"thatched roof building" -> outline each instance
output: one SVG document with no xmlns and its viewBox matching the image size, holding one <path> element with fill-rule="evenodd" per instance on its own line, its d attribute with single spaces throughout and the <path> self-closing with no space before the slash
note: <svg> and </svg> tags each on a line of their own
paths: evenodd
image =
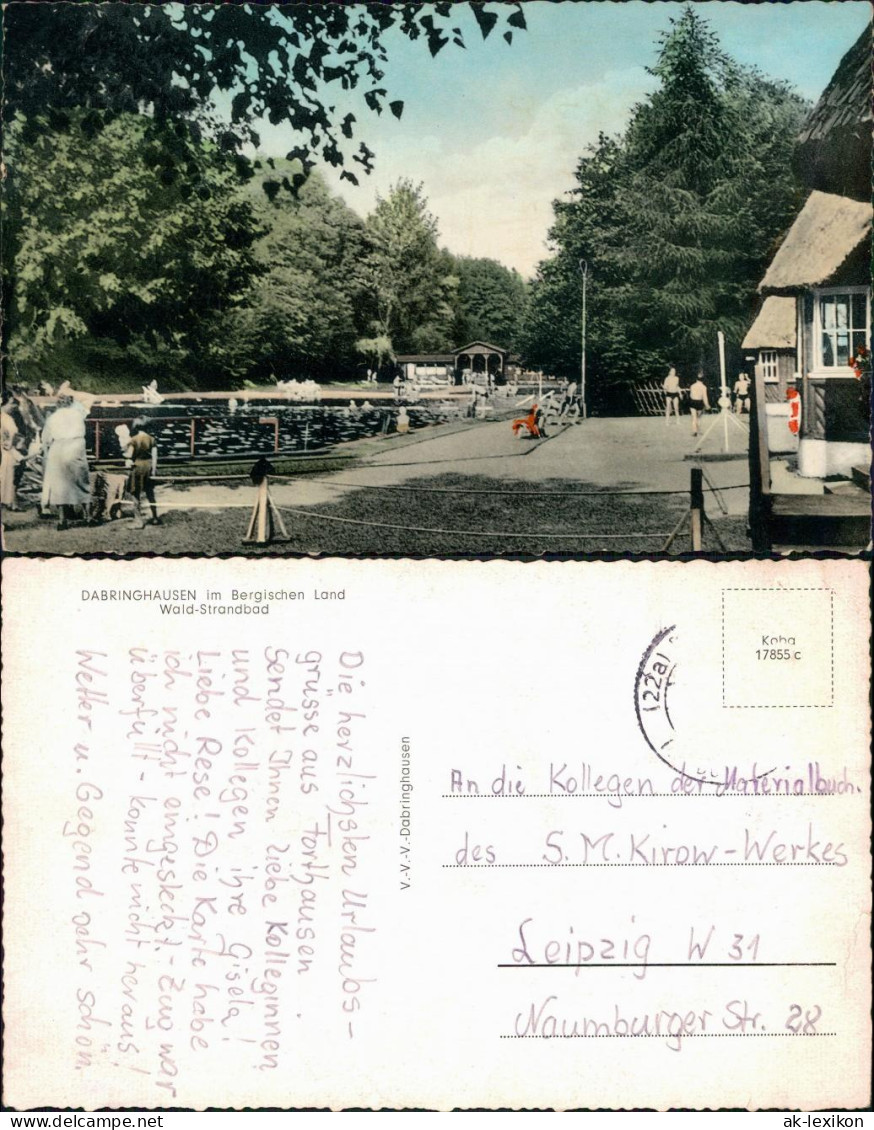
<svg viewBox="0 0 874 1130">
<path fill-rule="evenodd" d="M 807 120 L 799 137 L 795 158 L 796 172 L 809 187 L 826 192 L 851 196 L 859 200 L 871 200 L 872 114 L 871 28 L 868 27 L 842 59 L 832 79 Z"/>
<path fill-rule="evenodd" d="M 794 350 L 796 345 L 796 307 L 794 298 L 773 295 L 766 298 L 759 313 L 743 341 L 742 350 Z"/>
<path fill-rule="evenodd" d="M 772 295 L 765 299 L 754 322 L 743 340 L 742 347 L 746 354 L 753 353 L 757 383 L 757 397 L 762 397 L 766 403 L 785 403 L 786 390 L 795 378 L 797 331 L 797 311 L 795 298 Z"/>
<path fill-rule="evenodd" d="M 872 204 L 814 190 L 808 199 L 771 263 L 759 287 L 760 292 L 767 295 L 793 295 L 806 288 L 837 285 L 858 274 L 859 260 L 869 261 L 872 218 Z"/>
<path fill-rule="evenodd" d="M 851 477 L 858 467 L 870 464 L 869 395 L 857 379 L 856 360 L 869 345 L 871 330 L 871 142 L 872 108 L 871 33 L 869 27 L 842 59 L 835 74 L 801 131 L 794 161 L 796 171 L 812 191 L 769 266 L 758 290 L 767 299 L 744 341 L 744 348 L 758 352 L 755 367 L 760 452 L 767 449 L 772 438 L 770 424 L 777 413 L 767 410 L 793 380 L 800 395 L 801 413 L 797 460 L 798 475 L 803 478 Z"/>
</svg>

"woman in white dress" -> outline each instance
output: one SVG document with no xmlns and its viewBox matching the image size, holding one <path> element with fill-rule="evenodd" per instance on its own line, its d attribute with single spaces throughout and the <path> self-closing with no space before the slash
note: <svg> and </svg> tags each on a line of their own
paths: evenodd
<svg viewBox="0 0 874 1130">
<path fill-rule="evenodd" d="M 41 501 L 43 507 L 51 506 L 59 508 L 58 530 L 67 528 L 73 507 L 88 505 L 91 497 L 85 438 L 85 422 L 88 408 L 68 394 L 58 396 L 57 409 L 47 418 L 42 434 L 44 461 L 42 494 Z"/>
<path fill-rule="evenodd" d="M 0 502 L 3 506 L 13 510 L 17 509 L 17 500 L 15 474 L 17 465 L 24 457 L 17 447 L 16 440 L 18 433 L 18 427 L 13 417 L 4 410 L 0 416 Z"/>
</svg>

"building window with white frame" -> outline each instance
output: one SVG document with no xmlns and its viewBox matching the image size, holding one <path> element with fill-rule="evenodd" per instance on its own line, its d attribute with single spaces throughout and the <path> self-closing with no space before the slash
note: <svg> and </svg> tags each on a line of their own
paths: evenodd
<svg viewBox="0 0 874 1130">
<path fill-rule="evenodd" d="M 849 369 L 852 360 L 861 346 L 867 347 L 870 325 L 870 299 L 867 287 L 857 287 L 837 290 L 818 291 L 816 297 L 816 336 L 819 343 L 819 366 L 824 370 Z"/>
<path fill-rule="evenodd" d="M 778 355 L 776 350 L 762 350 L 760 353 L 760 364 L 764 382 L 767 383 L 778 383 L 779 379 L 778 368 Z"/>
</svg>

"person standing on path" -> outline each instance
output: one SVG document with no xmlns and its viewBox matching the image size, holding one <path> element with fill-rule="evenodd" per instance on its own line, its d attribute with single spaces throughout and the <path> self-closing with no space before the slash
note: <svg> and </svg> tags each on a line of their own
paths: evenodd
<svg viewBox="0 0 874 1130">
<path fill-rule="evenodd" d="M 126 466 L 130 467 L 129 480 L 129 489 L 136 501 L 134 528 L 142 529 L 144 525 L 141 509 L 141 496 L 145 494 L 152 513 L 149 525 L 162 525 L 161 519 L 158 517 L 153 482 L 157 467 L 157 446 L 153 437 L 143 430 L 144 420 L 135 420 L 131 426 L 128 444 L 125 450 Z"/>
<path fill-rule="evenodd" d="M 575 381 L 570 381 L 565 388 L 564 395 L 559 411 L 559 417 L 563 417 L 576 404 L 576 397 L 577 385 Z"/>
<path fill-rule="evenodd" d="M 66 390 L 57 398 L 57 408 L 46 420 L 42 433 L 42 443 L 44 459 L 41 507 L 58 507 L 58 530 L 67 529 L 75 507 L 88 506 L 91 496 L 85 437 L 85 422 L 89 408 Z"/>
<path fill-rule="evenodd" d="M 751 405 L 750 398 L 750 382 L 749 378 L 745 372 L 740 372 L 733 388 L 735 400 L 734 406 L 736 414 L 740 415 L 745 411 L 749 414 Z"/>
<path fill-rule="evenodd" d="M 13 417 L 5 411 L 5 404 L 0 417 L 0 504 L 11 510 L 17 510 L 16 476 L 17 466 L 24 457 L 18 447 L 19 438 L 17 425 Z"/>
<path fill-rule="evenodd" d="M 665 397 L 665 419 L 667 425 L 673 412 L 678 426 L 680 422 L 680 402 L 681 390 L 680 381 L 675 367 L 671 366 L 667 375 L 664 380 L 662 385 Z"/>
<path fill-rule="evenodd" d="M 692 435 L 696 437 L 699 433 L 699 417 L 702 412 L 710 410 L 707 387 L 703 379 L 703 370 L 699 368 L 695 382 L 689 387 L 690 411 L 692 419 Z"/>
</svg>

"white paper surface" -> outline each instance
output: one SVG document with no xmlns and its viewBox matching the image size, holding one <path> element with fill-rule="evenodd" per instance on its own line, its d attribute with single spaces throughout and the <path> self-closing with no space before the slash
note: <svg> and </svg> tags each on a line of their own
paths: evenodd
<svg viewBox="0 0 874 1130">
<path fill-rule="evenodd" d="M 868 578 L 864 562 L 448 564 L 439 562 L 129 561 L 7 560 L 4 564 L 5 1102 L 15 1107 L 387 1106 L 392 1107 L 852 1107 L 868 1103 L 870 1064 Z M 246 604 L 267 612 L 201 611 Z"/>
</svg>

